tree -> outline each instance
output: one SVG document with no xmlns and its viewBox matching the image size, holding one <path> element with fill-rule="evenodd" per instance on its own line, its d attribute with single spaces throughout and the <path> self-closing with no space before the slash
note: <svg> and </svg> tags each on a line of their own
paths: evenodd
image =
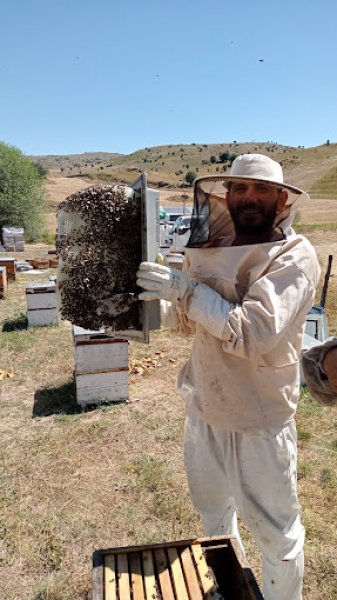
<svg viewBox="0 0 337 600">
<path fill-rule="evenodd" d="M 223 152 L 219 154 L 219 158 L 222 163 L 228 161 L 229 159 L 230 154 L 229 151 L 224 151 L 226 152 Z"/>
<path fill-rule="evenodd" d="M 215 162 L 216 164 L 216 157 L 215 155 L 211 155 L 210 158 L 210 163 L 214 164 Z"/>
<path fill-rule="evenodd" d="M 33 162 L 33 164 L 35 167 L 39 176 L 42 178 L 45 178 L 48 174 L 48 169 L 41 163 L 37 162 Z"/>
<path fill-rule="evenodd" d="M 197 176 L 196 177 L 196 173 L 193 171 L 187 171 L 185 175 L 185 181 L 190 184 L 192 185 Z"/>
<path fill-rule="evenodd" d="M 42 173 L 31 160 L 24 156 L 20 150 L 13 146 L 0 142 L 0 229 L 4 226 L 19 226 L 24 228 L 26 241 L 31 242 L 41 240 L 46 231 L 45 210 L 45 190 L 44 190 Z"/>
<path fill-rule="evenodd" d="M 237 154 L 235 153 L 231 153 L 229 156 L 228 161 L 230 162 L 230 166 L 231 165 L 233 161 L 237 158 Z"/>
</svg>

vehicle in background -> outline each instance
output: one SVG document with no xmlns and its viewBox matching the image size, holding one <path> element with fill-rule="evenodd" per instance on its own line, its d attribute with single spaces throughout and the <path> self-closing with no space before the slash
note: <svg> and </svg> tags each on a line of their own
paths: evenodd
<svg viewBox="0 0 337 600">
<path fill-rule="evenodd" d="M 173 252 L 184 253 L 186 245 L 188 242 L 190 235 L 191 219 L 191 215 L 181 215 L 175 220 L 174 224 L 170 226 L 169 233 L 171 240 L 171 245 L 168 252 Z"/>
<path fill-rule="evenodd" d="M 192 212 L 192 207 L 182 207 L 178 206 L 176 207 L 161 207 L 160 211 L 160 246 L 162 250 L 165 253 L 170 250 L 171 252 L 171 247 L 174 242 L 175 233 L 174 230 L 175 223 L 183 216 L 190 216 Z"/>
</svg>

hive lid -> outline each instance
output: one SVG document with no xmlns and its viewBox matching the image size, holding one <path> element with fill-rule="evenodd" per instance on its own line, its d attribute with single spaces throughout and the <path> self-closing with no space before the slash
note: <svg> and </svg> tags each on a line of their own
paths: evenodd
<svg viewBox="0 0 337 600">
<path fill-rule="evenodd" d="M 56 290 L 56 286 L 55 281 L 51 281 L 47 280 L 49 281 L 32 282 L 27 284 L 26 289 L 26 293 L 34 293 L 49 292 L 53 292 Z"/>
<path fill-rule="evenodd" d="M 103 327 L 98 330 L 96 330 L 86 329 L 76 325 L 73 325 L 73 336 L 77 338 L 78 340 L 82 339 L 86 339 L 98 336 L 100 337 L 105 336 L 103 337 L 108 337 Z"/>
</svg>

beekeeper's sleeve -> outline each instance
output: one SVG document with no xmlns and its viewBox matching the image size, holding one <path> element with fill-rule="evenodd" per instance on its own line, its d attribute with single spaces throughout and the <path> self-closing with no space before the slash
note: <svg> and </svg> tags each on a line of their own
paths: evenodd
<svg viewBox="0 0 337 600">
<path fill-rule="evenodd" d="M 285 334 L 286 330 L 292 327 L 301 318 L 304 322 L 306 312 L 311 308 L 315 292 L 316 281 L 309 280 L 306 274 L 293 262 L 289 262 L 281 267 L 273 270 L 251 284 L 241 304 L 231 304 L 218 293 L 206 285 L 200 283 L 184 297 L 183 302 L 186 314 L 189 319 L 199 324 L 212 335 L 222 341 L 223 351 L 243 357 L 250 358 L 256 355 L 266 354 L 275 348 Z"/>
</svg>

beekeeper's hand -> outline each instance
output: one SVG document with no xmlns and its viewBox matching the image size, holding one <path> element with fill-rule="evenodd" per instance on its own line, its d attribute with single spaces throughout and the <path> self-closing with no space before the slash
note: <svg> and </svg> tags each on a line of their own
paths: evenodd
<svg viewBox="0 0 337 600">
<path fill-rule="evenodd" d="M 149 301 L 159 299 L 171 301 L 182 300 L 188 289 L 194 288 L 197 283 L 193 281 L 182 271 L 152 262 L 142 262 L 136 275 L 137 279 L 136 284 L 146 290 L 139 295 L 139 300 Z"/>
<path fill-rule="evenodd" d="M 333 348 L 329 350 L 325 356 L 323 363 L 323 367 L 327 376 L 330 385 L 333 390 L 337 391 L 337 347 L 333 347 Z"/>
</svg>

